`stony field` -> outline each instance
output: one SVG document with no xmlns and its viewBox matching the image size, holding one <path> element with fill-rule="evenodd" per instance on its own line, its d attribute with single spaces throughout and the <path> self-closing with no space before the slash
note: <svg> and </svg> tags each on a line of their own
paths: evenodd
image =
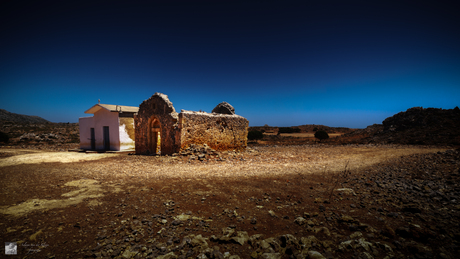
<svg viewBox="0 0 460 259">
<path fill-rule="evenodd" d="M 457 258 L 459 251 L 460 230 L 459 223 L 460 169 L 459 149 L 425 146 L 391 145 L 304 145 L 300 146 L 254 146 L 243 152 L 223 152 L 219 153 L 196 150 L 187 155 L 167 156 L 140 156 L 125 154 L 92 154 L 8 148 L 0 148 L 0 229 L 4 242 L 17 242 L 19 258 Z"/>
</svg>

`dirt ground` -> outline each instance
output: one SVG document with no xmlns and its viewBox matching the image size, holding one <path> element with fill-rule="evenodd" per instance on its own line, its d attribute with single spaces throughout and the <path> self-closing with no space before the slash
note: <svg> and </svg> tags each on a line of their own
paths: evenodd
<svg viewBox="0 0 460 259">
<path fill-rule="evenodd" d="M 280 136 L 287 137 L 307 138 L 315 139 L 315 133 L 281 133 Z M 328 134 L 330 138 L 337 137 L 343 135 L 343 133 L 330 133 Z M 264 133 L 264 135 L 269 135 L 274 136 L 278 134 L 274 133 Z"/>
<path fill-rule="evenodd" d="M 243 152 L 222 152 L 203 161 L 193 160 L 180 156 L 142 156 L 123 154 L 90 154 L 71 152 L 50 152 L 9 148 L 0 149 L 0 229 L 4 242 L 17 242 L 19 258 L 25 258 L 236 258 L 316 258 L 314 252 L 328 258 L 452 258 L 458 250 L 459 230 L 458 226 L 459 206 L 455 197 L 459 191 L 457 181 L 459 167 L 458 152 L 441 147 L 385 145 L 302 145 L 298 146 L 255 146 Z M 434 202 L 425 213 L 424 200 L 408 201 L 403 199 L 423 193 Z M 422 180 L 425 172 L 429 174 L 426 187 L 410 188 L 414 174 Z M 431 178 L 439 173 L 445 176 L 438 181 L 452 181 L 443 187 Z M 442 193 L 439 203 L 431 195 L 427 188 Z M 421 228 L 416 234 L 411 228 Z"/>
</svg>

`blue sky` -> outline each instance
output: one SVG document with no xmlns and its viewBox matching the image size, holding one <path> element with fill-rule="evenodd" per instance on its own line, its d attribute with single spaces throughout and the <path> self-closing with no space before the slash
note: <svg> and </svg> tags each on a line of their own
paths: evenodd
<svg viewBox="0 0 460 259">
<path fill-rule="evenodd" d="M 0 108 L 17 113 L 40 116 L 53 122 L 77 122 L 79 117 L 89 116 L 83 113 L 100 99 L 102 103 L 136 106 L 156 92 L 167 94 L 177 110 L 201 110 L 210 112 L 219 102 L 226 101 L 234 106 L 237 114 L 247 117 L 251 125 L 291 126 L 309 124 L 362 128 L 375 123 L 380 123 L 387 117 L 415 106 L 451 109 L 460 104 L 460 33 L 457 27 L 460 21 L 454 2 L 393 1 L 128 1 L 39 1 L 28 3 L 14 1 L 0 6 L 0 88 Z"/>
</svg>

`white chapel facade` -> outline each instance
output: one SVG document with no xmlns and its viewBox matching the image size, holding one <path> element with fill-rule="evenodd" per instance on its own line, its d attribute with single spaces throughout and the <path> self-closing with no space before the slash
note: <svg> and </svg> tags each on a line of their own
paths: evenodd
<svg viewBox="0 0 460 259">
<path fill-rule="evenodd" d="M 104 104 L 99 103 L 89 108 L 85 113 L 94 115 L 91 117 L 83 117 L 79 118 L 80 138 L 80 148 L 87 150 L 121 151 L 135 150 L 135 146 L 134 115 L 138 113 L 139 107 Z"/>
</svg>

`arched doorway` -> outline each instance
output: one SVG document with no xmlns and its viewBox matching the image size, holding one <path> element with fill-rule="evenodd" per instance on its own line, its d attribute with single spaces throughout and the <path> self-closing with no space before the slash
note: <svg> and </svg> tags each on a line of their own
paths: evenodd
<svg viewBox="0 0 460 259">
<path fill-rule="evenodd" d="M 161 154 L 161 124 L 158 119 L 153 117 L 150 123 L 149 132 L 149 145 L 150 153 L 155 154 Z"/>
</svg>

